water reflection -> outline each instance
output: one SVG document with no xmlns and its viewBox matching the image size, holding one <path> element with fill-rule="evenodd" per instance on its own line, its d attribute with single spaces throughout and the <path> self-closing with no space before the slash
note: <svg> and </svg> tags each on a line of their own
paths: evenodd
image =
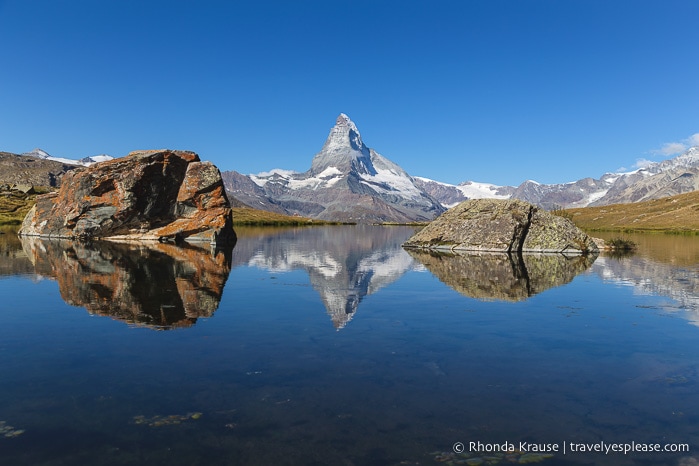
<svg viewBox="0 0 699 466">
<path fill-rule="evenodd" d="M 58 281 L 61 296 L 68 304 L 84 307 L 92 314 L 103 315 L 141 326 L 162 329 L 192 326 L 199 317 L 210 317 L 217 308 L 231 267 L 231 250 L 212 250 L 189 244 L 178 246 L 170 244 L 151 243 L 135 245 L 103 242 L 90 245 L 81 243 L 57 240 L 47 241 L 32 237 L 23 237 L 21 241 L 24 252 L 32 263 L 37 274 L 53 277 Z"/>
<path fill-rule="evenodd" d="M 27 257 L 23 250 L 16 228 L 0 228 L 0 277 L 18 275 L 30 275 L 34 273 L 34 267 Z"/>
<path fill-rule="evenodd" d="M 588 269 L 595 260 L 596 256 L 566 256 L 559 254 L 534 254 L 516 255 L 493 253 L 465 253 L 457 255 L 423 251 L 411 249 L 408 252 L 438 278 L 461 294 L 478 299 L 489 300 L 522 301 L 549 288 L 560 286 L 569 282 L 578 274 Z"/>
<path fill-rule="evenodd" d="M 401 244 L 414 234 L 415 229 L 411 227 L 388 227 L 359 225 L 348 227 L 263 229 L 255 228 L 237 228 L 238 242 L 233 254 L 233 266 L 244 265 L 262 268 L 274 272 L 283 272 L 300 269 L 308 273 L 312 286 L 319 294 L 335 328 L 341 329 L 351 320 L 364 297 L 395 281 L 408 271 L 416 267 L 411 257 L 402 249 Z"/>
<path fill-rule="evenodd" d="M 636 255 L 622 258 L 604 257 L 592 268 L 603 280 L 617 283 L 621 285 L 632 286 L 638 294 L 667 296 L 675 302 L 662 308 L 667 311 L 678 312 L 692 324 L 699 327 L 699 265 L 679 267 L 665 262 L 658 262 L 642 255 Z"/>
</svg>

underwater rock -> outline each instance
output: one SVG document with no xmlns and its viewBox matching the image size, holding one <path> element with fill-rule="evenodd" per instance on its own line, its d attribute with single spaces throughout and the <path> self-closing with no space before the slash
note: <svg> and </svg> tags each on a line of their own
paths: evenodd
<svg viewBox="0 0 699 466">
<path fill-rule="evenodd" d="M 436 462 L 445 464 L 449 466 L 462 465 L 476 466 L 481 465 L 492 465 L 517 463 L 522 464 L 528 464 L 539 463 L 543 461 L 555 457 L 551 454 L 537 453 L 523 453 L 517 450 L 506 453 L 499 453 L 486 456 L 474 456 L 469 452 L 456 453 L 452 451 L 442 452 L 444 451 L 437 451 L 429 453 Z"/>
<path fill-rule="evenodd" d="M 143 415 L 138 415 L 133 417 L 134 424 L 142 425 L 143 424 L 153 427 L 159 427 L 169 425 L 176 425 L 186 421 L 200 419 L 204 414 L 200 412 L 191 412 L 183 415 L 169 415 L 165 416 L 161 415 L 156 415 L 151 417 L 147 417 Z"/>
<path fill-rule="evenodd" d="M 0 421 L 0 436 L 4 436 L 6 438 L 13 438 L 23 434 L 26 431 L 23 429 L 18 429 L 12 426 L 7 424 L 6 421 Z"/>
</svg>

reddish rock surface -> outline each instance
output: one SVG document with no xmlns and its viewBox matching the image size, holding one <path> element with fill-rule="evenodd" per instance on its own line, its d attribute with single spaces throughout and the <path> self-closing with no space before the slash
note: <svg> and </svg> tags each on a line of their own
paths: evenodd
<svg viewBox="0 0 699 466">
<path fill-rule="evenodd" d="M 181 246 L 155 242 L 140 244 L 123 244 L 111 242 L 89 244 L 66 240 L 53 240 L 47 241 L 34 237 L 21 237 L 22 248 L 33 265 L 35 273 L 57 279 L 62 299 L 71 305 L 85 307 L 90 314 L 106 316 L 135 325 L 161 329 L 188 327 L 194 324 L 198 318 L 211 317 L 218 307 L 231 267 L 231 248 L 211 248 L 207 245 L 185 244 Z"/>
<path fill-rule="evenodd" d="M 122 240 L 201 241 L 224 244 L 236 242 L 232 224 L 232 211 L 224 189 L 219 170 L 210 162 L 201 162 L 197 154 L 188 151 L 153 150 L 132 152 L 128 156 L 96 164 L 88 168 L 71 171 L 65 175 L 60 191 L 37 197 L 37 204 L 27 215 L 19 232 L 20 236 L 35 236 L 55 238 Z"/>
</svg>

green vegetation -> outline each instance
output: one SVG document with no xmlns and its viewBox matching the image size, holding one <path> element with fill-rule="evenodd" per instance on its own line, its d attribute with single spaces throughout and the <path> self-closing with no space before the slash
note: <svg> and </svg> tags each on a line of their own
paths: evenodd
<svg viewBox="0 0 699 466">
<path fill-rule="evenodd" d="M 565 210 L 576 225 L 586 231 L 646 232 L 678 233 L 683 234 L 699 234 L 699 191 L 667 197 L 655 200 L 626 204 L 616 204 L 596 207 L 574 208 Z"/>
<path fill-rule="evenodd" d="M 572 221 L 573 220 L 573 216 L 569 211 L 565 209 L 560 206 L 556 206 L 549 212 L 553 215 L 561 217 Z"/>
<path fill-rule="evenodd" d="M 36 196 L 35 194 L 26 194 L 16 191 L 2 191 L 0 194 L 0 226 L 19 226 L 28 212 L 34 204 Z"/>
<path fill-rule="evenodd" d="M 623 251 L 630 251 L 634 250 L 638 247 L 635 242 L 629 239 L 619 237 L 615 237 L 605 242 L 606 246 L 612 250 Z"/>
<path fill-rule="evenodd" d="M 234 226 L 297 226 L 336 225 L 340 222 L 330 222 L 302 217 L 291 216 L 245 207 L 233 207 L 233 220 Z"/>
</svg>

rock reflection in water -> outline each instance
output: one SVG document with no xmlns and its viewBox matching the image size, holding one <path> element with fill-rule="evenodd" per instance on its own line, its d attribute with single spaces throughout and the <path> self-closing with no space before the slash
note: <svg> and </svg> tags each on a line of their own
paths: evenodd
<svg viewBox="0 0 699 466">
<path fill-rule="evenodd" d="M 34 273 L 34 268 L 24 252 L 19 238 L 15 229 L 9 228 L 0 228 L 0 278 L 7 276 L 22 275 L 30 275 Z"/>
<path fill-rule="evenodd" d="M 496 253 L 473 253 L 451 254 L 413 250 L 407 251 L 438 278 L 461 294 L 478 299 L 487 300 L 521 301 L 550 288 L 563 285 L 571 281 L 575 276 L 591 267 L 597 256 L 567 256 L 560 254 L 533 254 L 515 255 Z"/>
<path fill-rule="evenodd" d="M 62 299 L 71 305 L 84 307 L 92 314 L 107 316 L 133 324 L 160 329 L 192 326 L 199 317 L 210 317 L 217 308 L 231 267 L 231 248 L 224 250 L 213 250 L 188 244 L 180 246 L 171 244 L 151 243 L 137 245 L 105 242 L 85 244 L 62 240 L 43 240 L 32 237 L 23 237 L 22 242 L 23 249 L 34 265 L 36 273 L 57 278 Z"/>
</svg>

